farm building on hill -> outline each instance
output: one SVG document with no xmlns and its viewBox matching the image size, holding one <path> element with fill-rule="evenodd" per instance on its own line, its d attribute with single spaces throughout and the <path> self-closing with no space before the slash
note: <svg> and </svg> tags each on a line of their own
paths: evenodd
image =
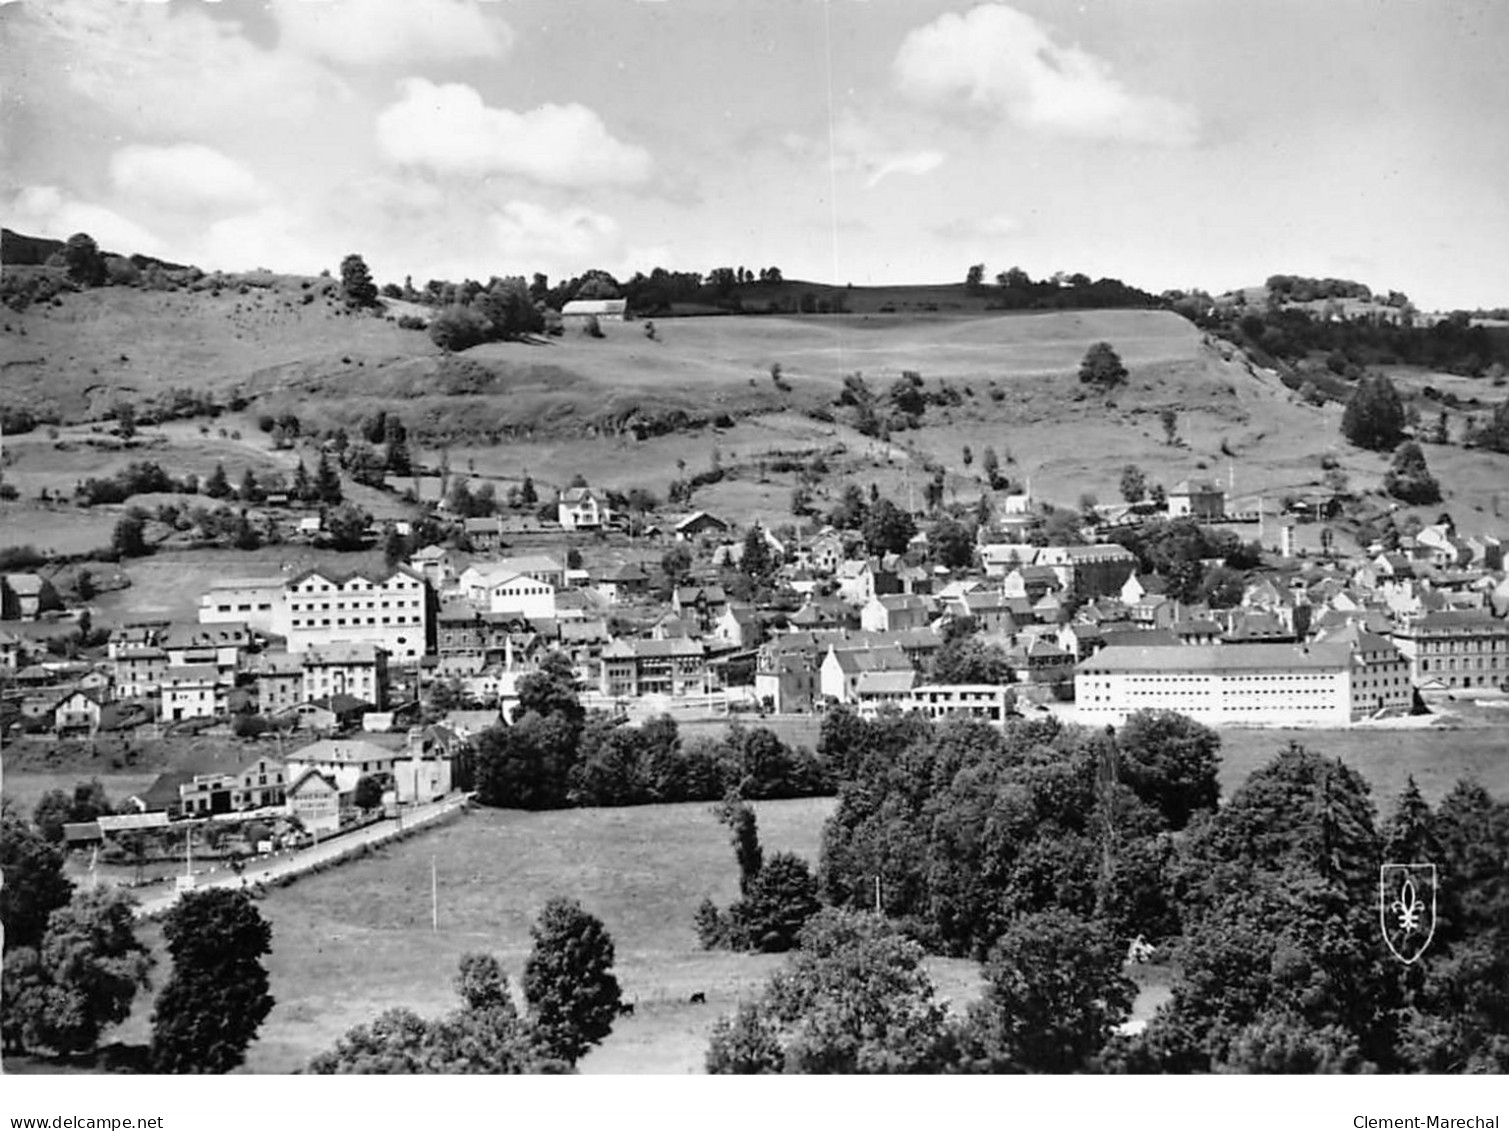
<svg viewBox="0 0 1509 1131">
<path fill-rule="evenodd" d="M 630 320 L 627 301 L 623 299 L 574 300 L 565 304 L 560 315 L 565 325 L 579 327 L 592 317 L 596 317 L 599 322 L 621 322 Z"/>
</svg>

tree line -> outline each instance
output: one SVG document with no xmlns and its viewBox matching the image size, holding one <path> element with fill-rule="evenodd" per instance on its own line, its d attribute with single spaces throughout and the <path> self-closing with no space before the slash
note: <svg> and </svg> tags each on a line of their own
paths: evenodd
<svg viewBox="0 0 1509 1131">
<path fill-rule="evenodd" d="M 95 1054 L 107 1029 L 127 1019 L 137 992 L 149 989 L 156 959 L 137 936 L 133 899 L 115 888 L 78 889 L 64 876 L 62 852 L 15 812 L 7 800 L 0 812 L 0 866 L 5 884 L 0 890 L 0 921 L 4 927 L 3 1009 L 0 1016 L 6 1054 L 46 1052 L 62 1058 Z M 123 1068 L 162 1073 L 226 1073 L 243 1063 L 246 1051 L 274 1004 L 262 958 L 271 951 L 271 929 L 246 891 L 216 888 L 184 893 L 163 918 L 163 933 L 172 969 L 153 1003 L 150 1045 L 130 1051 Z"/>
<path fill-rule="evenodd" d="M 789 747 L 766 728 L 731 725 L 722 737 L 683 741 L 674 720 L 665 715 L 635 728 L 602 713 L 588 714 L 580 704 L 569 659 L 553 652 L 536 671 L 519 679 L 517 708 L 511 725 L 493 727 L 479 735 L 461 770 L 483 805 L 536 810 L 578 806 L 623 805 L 717 800 L 733 790 L 754 800 L 831 794 L 834 782 L 819 758 L 806 749 Z"/>
<path fill-rule="evenodd" d="M 935 727 L 915 719 L 859 720 L 839 713 L 825 730 L 824 749 L 852 766 L 824 835 L 818 893 L 826 904 L 795 931 L 795 952 L 758 998 L 718 1022 L 706 1058 L 711 1072 L 1502 1072 L 1509 1066 L 1509 900 L 1499 861 L 1509 845 L 1509 806 L 1464 780 L 1434 809 L 1410 781 L 1381 822 L 1362 777 L 1339 761 L 1293 744 L 1256 772 L 1219 809 L 1216 804 L 1217 734 L 1177 715 L 1140 715 L 1113 735 L 1024 722 L 998 730 L 965 722 Z M 1379 864 L 1434 862 L 1440 880 L 1429 960 L 1409 966 L 1395 960 L 1379 935 Z M 1129 937 L 1156 940 L 1174 975 L 1172 995 L 1140 1033 L 1122 1032 L 1135 989 L 1124 969 Z M 985 995 L 960 1018 L 943 1008 L 921 962 L 928 951 L 973 955 L 984 960 Z M 735 825 L 741 870 L 758 877 L 760 861 Z M 698 926 L 717 926 L 718 909 L 703 908 Z"/>
</svg>

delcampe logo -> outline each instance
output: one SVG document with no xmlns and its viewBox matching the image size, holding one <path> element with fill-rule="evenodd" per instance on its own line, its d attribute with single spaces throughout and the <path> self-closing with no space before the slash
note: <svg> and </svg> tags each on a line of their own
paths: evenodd
<svg viewBox="0 0 1509 1131">
<path fill-rule="evenodd" d="M 1436 925 L 1437 870 L 1434 864 L 1408 864 L 1386 863 L 1380 867 L 1379 890 L 1380 923 L 1385 942 L 1395 957 L 1405 964 L 1414 963 L 1422 956 L 1432 939 Z"/>
</svg>

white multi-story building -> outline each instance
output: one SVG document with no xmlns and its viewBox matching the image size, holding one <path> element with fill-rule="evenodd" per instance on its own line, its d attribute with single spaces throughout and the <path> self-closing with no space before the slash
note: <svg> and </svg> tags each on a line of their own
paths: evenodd
<svg viewBox="0 0 1509 1131">
<path fill-rule="evenodd" d="M 1409 661 L 1412 677 L 1420 686 L 1493 689 L 1509 684 L 1509 621 L 1494 618 L 1487 611 L 1434 611 L 1409 618 L 1392 632 L 1393 641 Z"/>
<path fill-rule="evenodd" d="M 559 525 L 568 530 L 599 529 L 610 521 L 611 513 L 607 500 L 589 487 L 571 487 L 561 494 L 557 507 Z"/>
<path fill-rule="evenodd" d="M 161 719 L 167 723 L 198 718 L 212 718 L 222 713 L 224 705 L 224 688 L 217 669 L 212 663 L 167 668 L 161 682 Z"/>
<path fill-rule="evenodd" d="M 1348 726 L 1359 712 L 1354 696 L 1353 646 L 1343 643 L 1305 645 L 1277 644 L 1229 644 L 1167 647 L 1109 646 L 1077 664 L 1075 679 L 1076 702 L 1080 719 L 1089 725 L 1122 724 L 1131 713 L 1146 709 L 1175 711 L 1212 726 Z"/>
<path fill-rule="evenodd" d="M 363 642 L 341 641 L 308 649 L 302 655 L 302 693 L 304 702 L 339 695 L 347 695 L 372 704 L 380 710 L 386 706 L 387 674 L 387 652 L 378 646 Z"/>
<path fill-rule="evenodd" d="M 280 575 L 267 577 L 229 578 L 212 582 L 210 588 L 200 597 L 198 620 L 201 624 L 241 623 L 256 631 L 282 636 L 287 636 L 288 603 L 285 597 L 286 578 Z"/>
<path fill-rule="evenodd" d="M 315 568 L 287 579 L 285 593 L 288 606 L 287 650 L 296 654 L 337 642 L 366 643 L 383 649 L 395 665 L 416 666 L 425 653 L 429 634 L 430 605 L 428 584 L 420 574 L 402 565 L 387 572 L 347 574 Z"/>
</svg>

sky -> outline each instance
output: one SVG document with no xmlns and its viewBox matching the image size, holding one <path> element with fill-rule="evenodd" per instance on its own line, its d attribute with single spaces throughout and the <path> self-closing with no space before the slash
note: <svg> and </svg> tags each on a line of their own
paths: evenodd
<svg viewBox="0 0 1509 1131">
<path fill-rule="evenodd" d="M 380 282 L 532 274 L 779 267 L 786 277 L 859 285 L 961 281 L 970 265 L 1111 276 L 1150 290 L 1255 286 L 1274 273 L 1341 277 L 1408 293 L 1423 310 L 1509 306 L 1509 66 L 1509 5 L 1497 0 L 1106 0 L 967 3 L 909 0 L 14 0 L 0 9 L 0 222 L 55 239 L 85 230 L 111 251 L 148 253 L 210 269 L 314 272 L 361 253 Z"/>
</svg>

